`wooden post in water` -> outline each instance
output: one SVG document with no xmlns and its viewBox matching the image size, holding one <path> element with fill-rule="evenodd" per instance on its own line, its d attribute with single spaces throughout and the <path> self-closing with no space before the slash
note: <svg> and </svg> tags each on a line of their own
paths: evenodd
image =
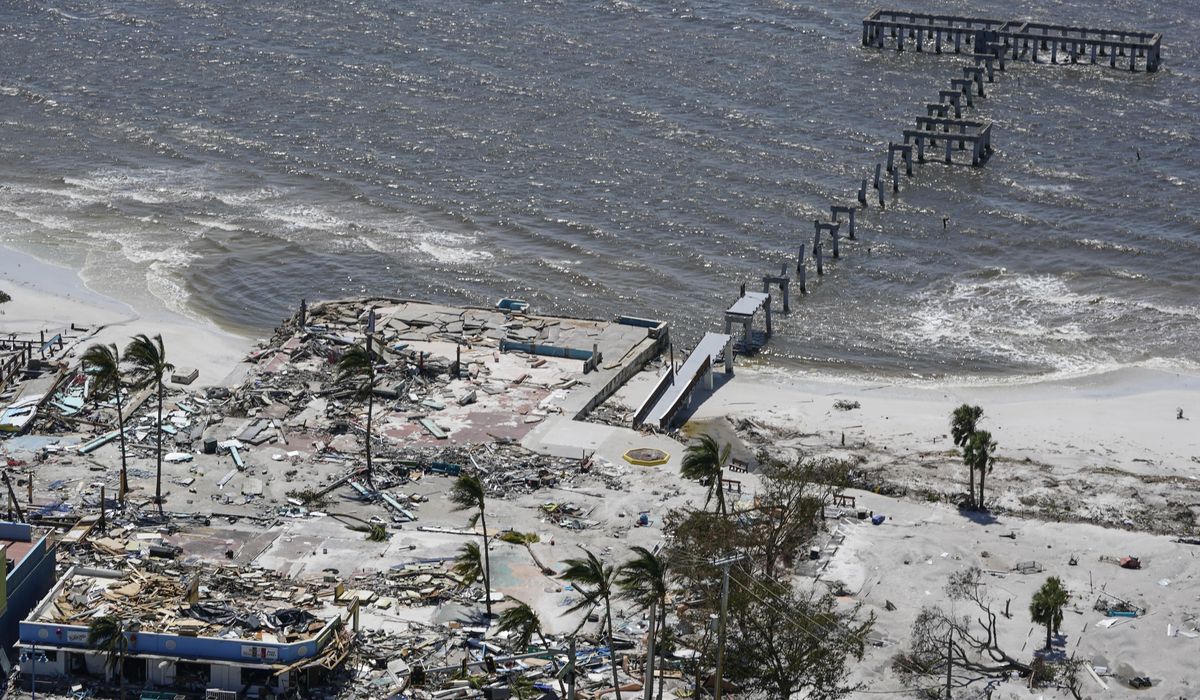
<svg viewBox="0 0 1200 700">
<path fill-rule="evenodd" d="M 798 254 L 796 267 L 798 278 L 800 293 L 805 294 L 807 293 L 806 284 L 806 271 L 804 263 L 804 257 L 805 245 L 801 243 Z"/>
<path fill-rule="evenodd" d="M 813 252 L 816 268 L 818 276 L 823 276 L 822 244 L 819 227 L 819 222 L 815 221 L 813 223 L 818 225 L 814 239 Z"/>
<path fill-rule="evenodd" d="M 856 211 L 853 207 L 839 206 L 831 206 L 831 216 L 834 223 L 840 222 L 840 214 L 844 213 L 847 214 L 849 223 L 848 236 L 850 240 L 855 240 L 855 223 Z"/>
</svg>

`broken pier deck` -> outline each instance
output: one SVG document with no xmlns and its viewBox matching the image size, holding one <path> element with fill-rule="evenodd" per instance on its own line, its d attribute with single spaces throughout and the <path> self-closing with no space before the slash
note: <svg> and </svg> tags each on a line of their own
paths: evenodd
<svg viewBox="0 0 1200 700">
<path fill-rule="evenodd" d="M 1140 58 L 1145 72 L 1156 72 L 1161 64 L 1162 34 L 1146 31 L 1092 28 L 1015 20 L 1003 20 L 881 9 L 876 9 L 863 20 L 861 41 L 863 46 L 884 48 L 886 39 L 898 50 L 904 50 L 906 41 L 918 53 L 930 45 L 935 53 L 943 53 L 943 46 L 960 54 L 968 46 L 976 53 L 996 55 L 1003 71 L 1003 59 L 1039 61 L 1039 54 L 1051 63 L 1060 63 L 1060 55 L 1070 64 L 1086 58 L 1094 65 L 1106 57 L 1110 67 L 1123 67 L 1127 64 L 1129 70 L 1136 70 Z"/>
</svg>

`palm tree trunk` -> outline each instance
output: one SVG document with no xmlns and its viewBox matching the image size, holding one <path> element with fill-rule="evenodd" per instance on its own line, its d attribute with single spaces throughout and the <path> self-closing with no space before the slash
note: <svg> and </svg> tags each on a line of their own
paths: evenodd
<svg viewBox="0 0 1200 700">
<path fill-rule="evenodd" d="M 123 506 L 125 505 L 128 487 L 127 476 L 127 451 L 124 427 L 123 404 L 121 393 L 121 388 L 118 381 L 116 391 L 116 395 L 118 418 L 118 424 L 119 440 L 121 455 L 121 465 L 119 489 L 119 503 Z"/>
<path fill-rule="evenodd" d="M 366 480 L 371 489 L 374 490 L 373 480 L 372 459 L 372 429 L 373 407 L 373 386 L 374 380 L 373 373 L 369 374 L 368 399 L 368 411 L 366 429 Z"/>
<path fill-rule="evenodd" d="M 162 433 L 163 389 L 162 376 L 160 373 L 158 380 L 158 402 L 157 417 L 158 421 L 156 459 L 157 464 L 156 471 L 156 502 L 158 506 L 159 515 L 163 515 L 162 482 Z"/>
<path fill-rule="evenodd" d="M 118 658 L 119 700 L 125 700 L 125 695 L 124 661 L 124 650 L 123 639 L 121 639 L 122 645 Z M 121 632 L 122 638 L 124 634 L 123 629 Z"/>
<path fill-rule="evenodd" d="M 610 655 L 610 663 L 612 670 L 612 676 L 614 684 L 614 691 L 616 700 L 621 700 L 621 693 L 619 685 L 618 668 L 616 653 L 613 642 L 613 631 L 611 611 L 611 605 L 609 597 L 605 596 L 606 615 L 607 625 L 607 638 Z"/>
<path fill-rule="evenodd" d="M 978 507 L 981 509 L 985 508 L 985 489 L 986 467 L 986 463 L 980 467 L 979 482 L 979 496 Z"/>
<path fill-rule="evenodd" d="M 665 595 L 660 602 L 660 616 L 658 632 L 661 638 L 665 633 L 665 629 L 667 611 Z M 658 691 L 657 700 L 663 700 L 664 686 L 665 684 L 660 680 L 658 687 Z"/>
<path fill-rule="evenodd" d="M 970 495 L 969 502 L 969 507 L 974 507 L 975 503 L 975 468 L 973 464 L 968 464 L 970 481 L 969 490 Z"/>
<path fill-rule="evenodd" d="M 646 668 L 646 675 L 644 694 L 644 700 L 653 700 L 654 677 L 655 645 L 657 630 L 657 612 L 656 607 L 657 601 L 651 601 L 648 612 L 649 625 L 648 634 L 646 660 L 645 664 Z"/>
<path fill-rule="evenodd" d="M 716 479 L 717 499 L 719 512 L 724 517 L 727 513 L 723 489 L 723 469 L 717 469 Z"/>
<path fill-rule="evenodd" d="M 488 538 L 485 513 L 482 502 L 480 505 L 480 519 L 483 532 L 484 577 L 485 589 L 485 599 L 486 611 L 489 622 L 492 617 L 492 608 L 490 578 L 490 557 L 488 549 Z"/>
</svg>

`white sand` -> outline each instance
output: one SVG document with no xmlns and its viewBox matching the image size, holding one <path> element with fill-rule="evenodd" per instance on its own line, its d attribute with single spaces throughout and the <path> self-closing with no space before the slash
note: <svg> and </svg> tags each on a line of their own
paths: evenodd
<svg viewBox="0 0 1200 700">
<path fill-rule="evenodd" d="M 964 401 L 984 407 L 983 429 L 990 430 L 999 446 L 999 459 L 987 482 L 989 505 L 1012 511 L 1135 526 L 1144 529 L 1179 531 L 1155 520 L 1192 524 L 1186 513 L 1200 515 L 1199 501 L 1180 492 L 1195 489 L 1200 468 L 1200 432 L 1193 420 L 1200 421 L 1200 377 L 1165 371 L 1131 368 L 1100 375 L 1038 383 L 960 387 L 865 385 L 791 378 L 778 373 L 739 368 L 734 378 L 719 386 L 693 413 L 694 422 L 723 417 L 748 419 L 761 426 L 779 449 L 811 455 L 836 454 L 857 458 L 874 479 L 949 498 L 966 494 L 966 474 L 949 435 L 949 416 Z M 860 403 L 860 408 L 840 411 L 833 406 L 840 400 Z M 1185 419 L 1175 418 L 1181 408 Z"/>
<path fill-rule="evenodd" d="M 42 262 L 23 254 L 0 247 L 0 289 L 11 296 L 13 300 L 0 305 L 0 335 L 16 334 L 20 338 L 38 337 L 39 331 L 45 331 L 48 338 L 62 331 L 80 341 L 69 356 L 76 357 L 91 343 L 115 343 L 122 349 L 135 334 L 162 335 L 167 359 L 178 367 L 193 367 L 201 371 L 195 386 L 223 384 L 237 376 L 237 365 L 251 349 L 251 340 L 167 311 L 136 309 L 120 301 L 100 295 L 88 289 L 73 270 Z M 71 330 L 71 325 L 88 330 L 81 332 Z"/>
</svg>

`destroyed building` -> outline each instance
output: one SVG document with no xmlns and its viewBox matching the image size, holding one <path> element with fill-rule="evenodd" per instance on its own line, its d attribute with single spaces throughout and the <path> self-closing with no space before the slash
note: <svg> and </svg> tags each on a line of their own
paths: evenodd
<svg viewBox="0 0 1200 700">
<path fill-rule="evenodd" d="M 326 674 L 338 668 L 348 654 L 358 607 L 356 599 L 338 600 L 335 586 L 292 582 L 262 570 L 207 570 L 147 572 L 132 568 L 126 572 L 72 566 L 20 625 L 19 647 L 37 663 L 22 664 L 23 683 L 29 683 L 35 673 L 39 682 L 85 677 L 116 679 L 118 675 L 105 651 L 88 643 L 90 623 L 106 615 L 118 621 L 126 641 L 122 669 L 127 687 L 168 688 L 182 692 L 216 690 L 236 691 L 260 696 L 310 688 L 325 682 Z"/>
<path fill-rule="evenodd" d="M 46 531 L 36 530 L 25 523 L 0 522 L 0 546 L 3 550 L 6 563 L 6 576 L 0 579 L 0 644 L 4 654 L 3 665 L 6 673 L 15 661 L 13 652 L 16 641 L 18 624 L 55 583 L 56 548 L 49 540 Z"/>
</svg>

